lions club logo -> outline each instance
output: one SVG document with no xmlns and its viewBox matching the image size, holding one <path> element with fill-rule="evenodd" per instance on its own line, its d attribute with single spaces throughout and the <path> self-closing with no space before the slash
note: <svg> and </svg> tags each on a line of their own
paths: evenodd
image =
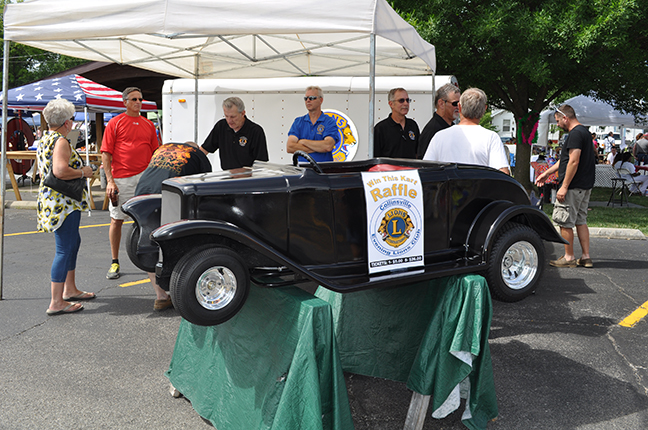
<svg viewBox="0 0 648 430">
<path fill-rule="evenodd" d="M 401 198 L 391 198 L 381 203 L 373 210 L 368 218 L 370 232 L 369 237 L 370 246 L 380 254 L 391 258 L 403 256 L 416 247 L 422 236 L 423 218 L 419 208 L 412 202 Z"/>
<path fill-rule="evenodd" d="M 415 140 L 416 137 L 414 132 L 413 131 L 409 131 L 409 137 L 411 140 Z"/>
<path fill-rule="evenodd" d="M 246 146 L 247 142 L 248 142 L 247 137 L 243 136 L 241 136 L 238 142 L 241 147 L 242 147 Z"/>
<path fill-rule="evenodd" d="M 349 161 L 353 159 L 357 151 L 357 145 L 358 133 L 355 125 L 347 115 L 339 111 L 330 109 L 327 109 L 322 112 L 334 119 L 336 123 L 340 137 L 340 142 L 333 148 L 333 159 L 337 162 Z"/>
<path fill-rule="evenodd" d="M 399 247 L 408 240 L 415 227 L 410 216 L 406 210 L 402 208 L 393 208 L 385 213 L 378 230 L 383 241 L 388 245 L 394 248 Z"/>
</svg>

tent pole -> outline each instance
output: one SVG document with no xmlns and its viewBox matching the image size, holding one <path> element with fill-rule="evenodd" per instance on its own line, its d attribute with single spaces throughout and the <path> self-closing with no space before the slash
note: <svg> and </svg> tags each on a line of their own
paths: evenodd
<svg viewBox="0 0 648 430">
<path fill-rule="evenodd" d="M 195 96 L 194 105 L 194 142 L 199 145 L 197 137 L 198 135 L 198 78 L 199 80 L 198 72 L 199 57 L 198 54 L 195 58 L 195 70 L 194 74 L 195 78 L 194 87 L 194 98 Z"/>
<path fill-rule="evenodd" d="M 374 154 L 374 137 L 375 93 L 375 55 L 376 51 L 375 38 L 375 33 L 370 33 L 370 66 L 369 89 L 369 110 L 368 133 L 368 158 L 373 158 Z"/>
<path fill-rule="evenodd" d="M 84 108 L 84 114 L 85 136 L 85 151 L 86 165 L 90 167 L 89 152 L 90 151 L 89 144 L 89 134 L 88 111 L 87 104 Z M 90 184 L 90 178 L 87 178 L 86 181 L 87 190 L 87 194 L 90 198 L 91 195 Z M 88 216 L 91 216 L 92 209 L 92 205 L 89 204 L 88 212 Z"/>
<path fill-rule="evenodd" d="M 6 165 L 7 160 L 6 156 L 7 140 L 7 114 L 8 92 L 8 69 L 10 42 L 11 41 L 4 39 L 3 64 L 2 87 L 3 93 L 2 116 L 2 136 L 1 140 L 2 144 L 1 160 L 0 165 L 0 176 L 2 179 L 0 185 L 0 272 L 0 300 L 3 300 L 3 279 L 4 271 L 3 267 L 4 257 L 4 235 L 5 213 L 5 196 L 6 192 L 5 181 L 5 175 L 7 174 Z"/>
</svg>

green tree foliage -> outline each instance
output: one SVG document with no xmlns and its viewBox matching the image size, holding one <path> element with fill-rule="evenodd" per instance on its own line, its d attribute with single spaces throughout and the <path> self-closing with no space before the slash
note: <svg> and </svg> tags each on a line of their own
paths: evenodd
<svg viewBox="0 0 648 430">
<path fill-rule="evenodd" d="M 11 42 L 9 50 L 8 79 L 8 87 L 12 88 L 36 81 L 56 73 L 58 73 L 78 65 L 86 63 L 87 61 L 50 52 Z M 0 45 L 0 56 L 4 55 L 4 39 Z M 4 9 L 4 5 L 11 2 L 7 0 L 0 0 L 0 6 Z M 3 31 L 3 17 L 0 15 L 0 31 Z M 3 71 L 0 68 L 0 77 Z"/>
<path fill-rule="evenodd" d="M 419 32 L 422 36 L 436 47 L 438 74 L 451 74 L 456 76 L 462 88 L 478 87 L 488 93 L 490 105 L 512 111 L 525 136 L 529 136 L 539 113 L 548 106 L 574 95 L 585 94 L 610 103 L 620 110 L 637 115 L 644 115 L 648 109 L 644 101 L 648 88 L 648 41 L 644 23 L 648 10 L 648 0 L 395 0 L 391 3 Z M 515 176 L 528 190 L 530 146 L 518 142 Z"/>
</svg>

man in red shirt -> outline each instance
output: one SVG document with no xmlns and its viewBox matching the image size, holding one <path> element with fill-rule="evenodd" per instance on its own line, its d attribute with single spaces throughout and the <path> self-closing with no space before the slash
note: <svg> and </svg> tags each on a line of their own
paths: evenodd
<svg viewBox="0 0 648 430">
<path fill-rule="evenodd" d="M 106 194 L 110 196 L 111 203 L 109 208 L 111 219 L 109 234 L 112 262 L 106 277 L 110 279 L 116 279 L 120 277 L 118 259 L 122 228 L 123 222 L 127 215 L 122 212 L 120 206 L 134 195 L 137 184 L 142 173 L 147 167 L 154 152 L 159 145 L 155 125 L 140 114 L 143 99 L 141 90 L 135 87 L 128 87 L 123 92 L 123 100 L 127 111 L 111 119 L 106 126 L 101 147 L 103 165 L 107 181 Z"/>
</svg>

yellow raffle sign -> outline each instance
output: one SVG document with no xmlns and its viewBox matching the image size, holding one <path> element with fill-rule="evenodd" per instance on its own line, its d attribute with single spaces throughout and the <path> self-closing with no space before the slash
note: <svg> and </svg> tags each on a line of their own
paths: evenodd
<svg viewBox="0 0 648 430">
<path fill-rule="evenodd" d="M 379 172 L 362 172 L 365 193 L 367 216 L 368 259 L 369 273 L 376 273 L 424 265 L 423 234 L 423 203 L 421 182 L 417 169 Z"/>
</svg>

